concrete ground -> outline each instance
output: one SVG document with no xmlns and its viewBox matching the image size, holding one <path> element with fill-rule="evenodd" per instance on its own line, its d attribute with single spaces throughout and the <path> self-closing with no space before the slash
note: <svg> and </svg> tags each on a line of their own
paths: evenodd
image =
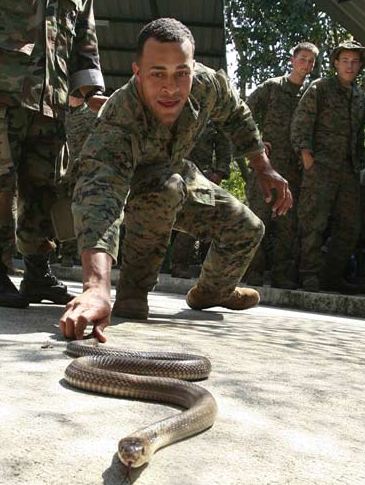
<svg viewBox="0 0 365 485">
<path fill-rule="evenodd" d="M 267 485 L 301 484 L 306 485 L 365 484 L 365 406 L 364 402 L 365 326 L 364 320 L 262 306 L 243 312 L 213 309 L 199 313 L 189 309 L 182 295 L 155 292 L 150 295 L 151 318 L 146 322 L 123 321 L 114 318 L 107 334 L 110 343 L 127 349 L 180 351 L 204 354 L 212 360 L 213 369 L 210 378 L 201 384 L 212 392 L 218 402 L 219 412 L 215 425 L 208 431 L 159 451 L 148 466 L 134 473 L 129 481 L 116 455 L 118 440 L 138 428 L 176 412 L 174 408 L 165 405 L 105 397 L 77 391 L 65 384 L 62 373 L 71 359 L 64 354 L 65 344 L 59 333 L 57 322 L 63 307 L 52 305 L 33 305 L 26 310 L 0 308 L 1 379 L 0 386 L 1 445 L 0 450 L 0 483 L 5 485 L 115 485 L 134 483 L 142 485 Z M 80 291 L 80 283 L 70 282 L 70 290 Z"/>
</svg>

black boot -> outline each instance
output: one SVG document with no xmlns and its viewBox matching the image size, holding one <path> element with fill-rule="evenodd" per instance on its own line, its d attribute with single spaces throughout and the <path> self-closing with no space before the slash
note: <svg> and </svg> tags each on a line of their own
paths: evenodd
<svg viewBox="0 0 365 485">
<path fill-rule="evenodd" d="M 22 295 L 19 292 L 7 274 L 7 268 L 0 260 L 0 306 L 6 307 L 19 308 L 24 308 L 28 307 L 29 303 L 27 299 Z"/>
<path fill-rule="evenodd" d="M 49 258 L 47 254 L 36 254 L 34 255 L 24 256 L 24 266 L 25 264 L 24 278 L 21 283 L 20 288 L 20 294 L 24 297 L 31 303 L 39 303 L 43 300 L 48 300 L 57 304 L 67 304 L 74 296 L 67 292 L 67 287 L 61 282 L 53 274 L 49 265 Z"/>
</svg>

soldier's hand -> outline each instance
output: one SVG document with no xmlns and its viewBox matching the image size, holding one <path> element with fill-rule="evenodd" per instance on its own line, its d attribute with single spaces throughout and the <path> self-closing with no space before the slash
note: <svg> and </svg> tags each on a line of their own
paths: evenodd
<svg viewBox="0 0 365 485">
<path fill-rule="evenodd" d="M 75 298 L 68 303 L 59 323 L 61 331 L 66 338 L 71 339 L 82 339 L 86 328 L 89 323 L 93 324 L 93 335 L 101 342 L 105 342 L 106 338 L 103 332 L 105 328 L 110 322 L 111 308 L 109 294 L 94 288 L 89 288 L 80 295 Z"/>
<path fill-rule="evenodd" d="M 274 191 L 276 195 L 272 208 L 273 215 L 285 215 L 292 206 L 293 204 L 293 198 L 287 181 L 277 172 L 272 167 L 268 167 L 264 170 L 256 171 L 257 179 L 261 187 L 265 201 L 270 204 L 273 197 L 272 192 Z"/>
<path fill-rule="evenodd" d="M 304 169 L 307 170 L 308 170 L 313 166 L 314 162 L 314 158 L 312 153 L 311 150 L 307 149 L 302 149 L 301 151 L 301 155 L 303 163 Z"/>
<path fill-rule="evenodd" d="M 108 97 L 101 95 L 94 95 L 96 96 L 91 96 L 91 97 L 87 99 L 87 104 L 91 111 L 92 110 L 94 112 L 98 112 L 99 110 L 107 100 L 109 98 Z"/>
</svg>

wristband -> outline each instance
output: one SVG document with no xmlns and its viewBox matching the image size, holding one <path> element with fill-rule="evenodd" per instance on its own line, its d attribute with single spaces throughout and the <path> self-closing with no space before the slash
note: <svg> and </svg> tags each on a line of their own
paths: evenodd
<svg viewBox="0 0 365 485">
<path fill-rule="evenodd" d="M 89 99 L 94 96 L 103 95 L 103 91 L 102 90 L 98 88 L 93 88 L 95 89 L 91 89 L 84 97 L 84 102 L 88 102 Z"/>
</svg>

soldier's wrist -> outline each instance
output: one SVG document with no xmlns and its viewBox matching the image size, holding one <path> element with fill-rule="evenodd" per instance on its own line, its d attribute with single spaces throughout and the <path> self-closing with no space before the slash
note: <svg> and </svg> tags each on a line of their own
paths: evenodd
<svg viewBox="0 0 365 485">
<path fill-rule="evenodd" d="M 84 95 L 84 102 L 88 103 L 88 102 L 92 97 L 97 96 L 101 96 L 103 95 L 103 91 L 99 88 L 95 88 L 90 90 Z"/>
</svg>

